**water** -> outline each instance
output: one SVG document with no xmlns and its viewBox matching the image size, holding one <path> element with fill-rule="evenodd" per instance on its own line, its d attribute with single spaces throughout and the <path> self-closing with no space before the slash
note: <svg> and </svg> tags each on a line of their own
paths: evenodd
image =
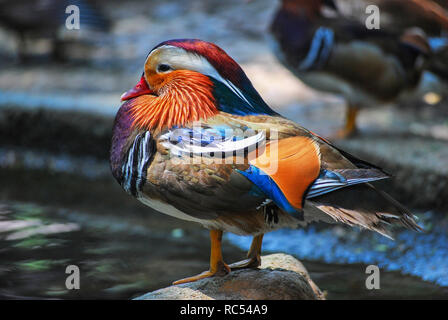
<svg viewBox="0 0 448 320">
<path fill-rule="evenodd" d="M 145 228 L 110 221 L 105 227 L 105 221 L 95 224 L 82 222 L 84 216 L 79 212 L 75 223 L 69 216 L 74 213 L 61 209 L 44 208 L 32 204 L 15 203 L 11 204 L 3 204 L 0 210 L 1 217 L 0 224 L 0 298 L 60 298 L 64 299 L 81 298 L 121 298 L 126 299 L 145 292 L 149 288 L 155 288 L 158 283 L 151 276 L 148 258 L 151 251 L 158 250 L 162 244 L 175 246 L 175 240 L 161 238 L 156 236 L 148 237 Z M 68 265 L 77 265 L 81 271 L 81 290 L 67 290 L 65 283 L 66 277 L 65 270 Z"/>
</svg>

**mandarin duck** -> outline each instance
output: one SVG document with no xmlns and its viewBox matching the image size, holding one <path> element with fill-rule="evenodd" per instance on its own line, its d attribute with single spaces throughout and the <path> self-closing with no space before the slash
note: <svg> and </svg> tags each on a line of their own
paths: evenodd
<svg viewBox="0 0 448 320">
<path fill-rule="evenodd" d="M 332 0 L 283 0 L 270 26 L 273 49 L 280 61 L 295 75 L 307 85 L 318 90 L 342 95 L 347 103 L 345 126 L 334 137 L 345 138 L 356 132 L 356 119 L 359 109 L 376 106 L 381 103 L 392 102 L 402 93 L 416 87 L 425 68 L 430 49 L 424 36 L 413 29 L 400 34 L 382 29 L 369 29 L 362 23 L 339 15 L 337 8 Z"/>
<path fill-rule="evenodd" d="M 314 221 L 337 222 L 369 229 L 390 237 L 389 225 L 394 224 L 420 231 L 411 213 L 402 205 L 382 191 L 375 188 L 370 182 L 390 178 L 385 171 L 334 146 L 330 142 L 280 115 L 270 108 L 255 89 L 241 67 L 225 52 L 213 43 L 192 39 L 164 41 L 149 52 L 145 62 L 143 73 L 137 85 L 122 95 L 122 104 L 117 113 L 114 123 L 110 159 L 112 174 L 125 191 L 146 205 L 162 213 L 199 224 L 210 230 L 211 245 L 210 268 L 201 274 L 174 282 L 174 284 L 189 282 L 216 275 L 223 275 L 234 269 L 259 266 L 263 234 L 280 228 L 298 228 Z M 223 260 L 221 245 L 223 232 L 253 236 L 252 244 L 245 260 L 228 265 Z M 362 201 L 363 196 L 369 197 L 369 202 Z"/>
</svg>

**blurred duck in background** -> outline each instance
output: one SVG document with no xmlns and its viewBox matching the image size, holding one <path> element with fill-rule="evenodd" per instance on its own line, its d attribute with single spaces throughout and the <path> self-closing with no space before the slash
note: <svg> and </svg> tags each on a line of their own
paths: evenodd
<svg viewBox="0 0 448 320">
<path fill-rule="evenodd" d="M 274 51 L 281 62 L 306 84 L 315 89 L 332 93 L 340 94 L 347 100 L 347 109 L 345 119 L 345 126 L 332 138 L 347 138 L 356 132 L 356 118 L 360 109 L 377 106 L 382 103 L 392 102 L 404 92 L 412 91 L 418 85 L 423 71 L 430 66 L 430 59 L 433 54 L 430 42 L 421 29 L 409 28 L 404 30 L 368 29 L 365 23 L 342 16 L 333 0 L 282 0 L 281 5 L 276 13 L 271 25 L 271 32 L 273 36 Z M 440 72 L 443 76 L 444 69 L 442 65 Z"/>
<path fill-rule="evenodd" d="M 333 0 L 338 9 L 339 13 L 344 16 L 358 20 L 360 23 L 364 23 L 367 16 L 366 10 L 368 6 L 373 5 L 377 6 L 381 14 L 381 28 L 402 32 L 407 29 L 417 27 L 423 31 L 430 37 L 441 37 L 448 28 L 448 1 L 444 0 Z"/>
<path fill-rule="evenodd" d="M 334 0 L 338 8 L 339 13 L 346 17 L 359 20 L 363 24 L 367 16 L 366 10 L 369 5 L 377 5 L 381 14 L 381 28 L 399 33 L 401 33 L 411 30 L 419 32 L 426 38 L 431 50 L 431 54 L 428 60 L 426 69 L 440 76 L 446 81 L 448 78 L 448 1 L 444 0 Z"/>
<path fill-rule="evenodd" d="M 29 47 L 26 40 L 45 39 L 51 40 L 51 55 L 54 60 L 61 61 L 65 60 L 66 56 L 64 51 L 66 24 L 66 20 L 70 13 L 66 13 L 66 8 L 71 5 L 75 5 L 79 8 L 80 26 L 80 30 L 73 30 L 72 34 L 76 33 L 76 37 L 68 38 L 72 41 L 80 41 L 79 35 L 81 31 L 84 35 L 92 31 L 107 32 L 110 27 L 110 23 L 107 17 L 101 13 L 94 1 L 82 0 L 0 0 L 0 25 L 9 30 L 16 33 L 18 41 L 18 56 L 21 61 L 25 60 L 28 56 Z"/>
</svg>

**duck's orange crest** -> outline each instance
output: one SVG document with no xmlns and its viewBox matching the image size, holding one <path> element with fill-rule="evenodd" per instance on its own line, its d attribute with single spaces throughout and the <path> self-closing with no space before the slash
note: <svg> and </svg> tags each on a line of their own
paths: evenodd
<svg viewBox="0 0 448 320">
<path fill-rule="evenodd" d="M 170 72 L 161 82 L 163 81 L 157 96 L 153 95 L 144 95 L 134 98 L 131 102 L 131 106 L 130 111 L 133 117 L 133 126 L 141 129 L 150 130 L 161 130 L 165 128 L 170 128 L 174 126 L 182 126 L 195 121 L 204 120 L 218 113 L 213 94 L 212 95 L 213 84 L 208 77 L 196 72 L 184 70 Z"/>
</svg>

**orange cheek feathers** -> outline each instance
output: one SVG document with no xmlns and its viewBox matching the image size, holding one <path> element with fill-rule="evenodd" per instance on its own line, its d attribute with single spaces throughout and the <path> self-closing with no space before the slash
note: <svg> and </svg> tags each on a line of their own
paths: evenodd
<svg viewBox="0 0 448 320">
<path fill-rule="evenodd" d="M 166 75 L 154 75 L 149 77 L 148 81 L 158 96 L 154 96 L 148 95 L 140 96 L 132 100 L 131 112 L 134 119 L 133 125 L 146 130 L 169 128 L 173 126 L 181 126 L 194 121 L 204 120 L 218 113 L 212 92 L 213 88 L 213 84 L 208 77 L 196 72 L 184 70 L 170 72 Z M 156 84 L 162 84 L 162 87 L 152 86 Z"/>
</svg>

